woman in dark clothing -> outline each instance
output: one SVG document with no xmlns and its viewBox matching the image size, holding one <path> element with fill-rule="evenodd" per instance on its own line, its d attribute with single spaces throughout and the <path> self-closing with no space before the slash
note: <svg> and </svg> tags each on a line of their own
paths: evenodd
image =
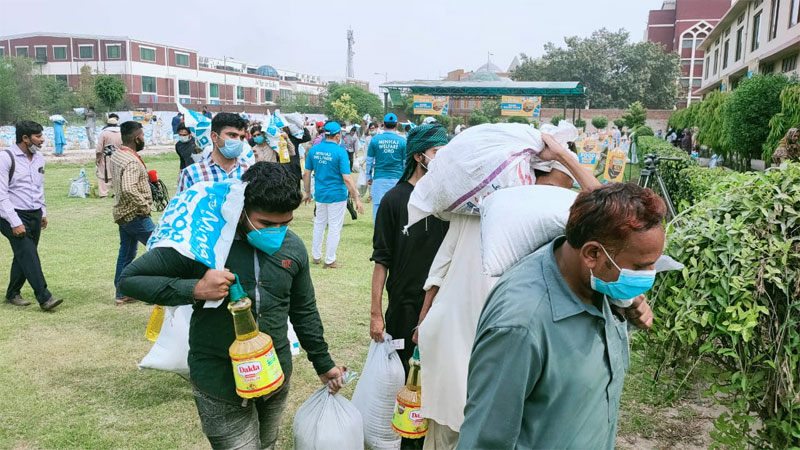
<svg viewBox="0 0 800 450">
<path fill-rule="evenodd" d="M 691 154 L 692 150 L 692 133 L 687 127 L 683 132 L 683 136 L 681 142 L 681 148 L 689 154 Z"/>
<path fill-rule="evenodd" d="M 192 155 L 198 153 L 199 149 L 193 136 L 190 130 L 182 124 L 177 128 L 178 140 L 175 146 L 175 149 L 180 158 L 180 170 L 182 170 L 186 167 L 194 163 Z"/>
</svg>

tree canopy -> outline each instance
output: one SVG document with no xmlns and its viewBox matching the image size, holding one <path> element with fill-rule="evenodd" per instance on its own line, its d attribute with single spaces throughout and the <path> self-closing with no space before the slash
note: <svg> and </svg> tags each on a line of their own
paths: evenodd
<svg viewBox="0 0 800 450">
<path fill-rule="evenodd" d="M 324 106 L 325 114 L 329 117 L 343 118 L 336 116 L 333 103 L 341 98 L 346 93 L 349 97 L 348 102 L 352 104 L 356 111 L 359 119 L 368 113 L 373 117 L 381 117 L 383 109 L 382 103 L 378 96 L 361 87 L 336 83 L 331 83 L 328 88 L 328 92 L 325 101 Z"/>
<path fill-rule="evenodd" d="M 538 59 L 521 54 L 522 63 L 511 76 L 518 81 L 579 81 L 586 87 L 589 104 L 592 108 L 624 108 L 638 100 L 647 109 L 671 109 L 675 106 L 678 90 L 675 81 L 680 73 L 680 57 L 675 53 L 666 54 L 660 44 L 649 42 L 629 43 L 629 33 L 623 29 L 613 33 L 604 28 L 596 31 L 589 38 L 571 37 L 565 38 L 566 49 L 549 41 L 544 47 L 546 53 Z"/>
</svg>

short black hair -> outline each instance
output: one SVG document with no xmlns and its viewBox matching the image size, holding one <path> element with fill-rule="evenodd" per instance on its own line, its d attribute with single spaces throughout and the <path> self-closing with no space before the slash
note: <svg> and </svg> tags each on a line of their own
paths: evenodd
<svg viewBox="0 0 800 450">
<path fill-rule="evenodd" d="M 387 129 L 394 129 L 397 127 L 397 123 L 395 122 L 389 123 L 391 122 L 384 122 L 384 127 Z"/>
<path fill-rule="evenodd" d="M 108 116 L 108 118 L 115 118 L 119 119 L 119 116 L 115 113 L 110 113 Z"/>
<path fill-rule="evenodd" d="M 143 128 L 139 122 L 135 121 L 125 121 L 120 126 L 121 137 L 123 141 L 127 141 L 139 130 Z"/>
<path fill-rule="evenodd" d="M 248 183 L 245 192 L 244 206 L 246 210 L 256 210 L 271 213 L 286 213 L 296 210 L 302 201 L 302 197 L 297 176 L 284 164 L 261 161 L 248 168 L 242 177 L 242 181 Z"/>
<path fill-rule="evenodd" d="M 191 135 L 191 130 L 184 124 L 180 124 L 177 128 L 177 130 L 176 130 L 178 133 L 183 130 L 185 130 L 189 132 Z"/>
<path fill-rule="evenodd" d="M 15 124 L 16 132 L 16 143 L 23 143 L 23 136 L 31 136 L 41 134 L 43 131 L 43 127 L 39 123 L 32 121 L 22 121 Z"/>
<path fill-rule="evenodd" d="M 407 124 L 405 125 L 404 126 L 405 131 L 407 131 L 407 132 L 411 130 L 411 125 Z"/>
<path fill-rule="evenodd" d="M 212 120 L 211 131 L 212 131 L 218 134 L 226 127 L 232 127 L 238 130 L 246 130 L 247 126 L 247 123 L 239 114 L 223 112 L 216 114 Z"/>
<path fill-rule="evenodd" d="M 253 125 L 250 129 L 250 133 L 253 134 L 257 132 L 263 132 L 262 130 L 262 126 L 260 125 Z"/>
</svg>

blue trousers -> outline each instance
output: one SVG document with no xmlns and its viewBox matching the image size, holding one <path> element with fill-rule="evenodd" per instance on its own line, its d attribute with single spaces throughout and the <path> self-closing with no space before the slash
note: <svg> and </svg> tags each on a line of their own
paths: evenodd
<svg viewBox="0 0 800 450">
<path fill-rule="evenodd" d="M 155 228 L 154 224 L 150 217 L 137 217 L 129 222 L 119 226 L 120 245 L 114 282 L 116 290 L 116 297 L 117 299 L 126 297 L 119 291 L 119 280 L 124 269 L 136 258 L 138 243 L 146 244 Z"/>
<path fill-rule="evenodd" d="M 398 183 L 400 179 L 374 179 L 372 183 L 371 193 L 372 193 L 373 208 L 372 212 L 373 218 L 373 224 L 375 223 L 380 203 L 384 195 Z"/>
</svg>

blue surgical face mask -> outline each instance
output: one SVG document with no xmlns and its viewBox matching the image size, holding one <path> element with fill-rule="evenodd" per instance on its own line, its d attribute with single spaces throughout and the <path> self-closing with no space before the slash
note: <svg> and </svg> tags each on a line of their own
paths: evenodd
<svg viewBox="0 0 800 450">
<path fill-rule="evenodd" d="M 595 277 L 590 269 L 591 278 L 590 279 L 592 289 L 611 298 L 625 300 L 634 298 L 650 290 L 654 284 L 656 271 L 654 270 L 640 270 L 622 269 L 616 264 L 602 245 L 601 248 L 612 263 L 620 272 L 618 280 L 613 282 L 606 282 Z"/>
<path fill-rule="evenodd" d="M 250 245 L 270 255 L 272 255 L 278 251 L 282 245 L 288 229 L 287 225 L 276 227 L 270 227 L 259 229 L 254 229 L 256 228 L 250 220 L 248 215 L 245 212 L 245 216 L 248 222 L 253 229 L 247 235 L 247 239 Z"/>
<path fill-rule="evenodd" d="M 225 158 L 230 159 L 235 159 L 242 153 L 243 149 L 243 141 L 236 139 L 225 139 L 225 147 L 219 147 L 220 152 Z"/>
<path fill-rule="evenodd" d="M 258 135 L 260 136 L 255 136 L 253 139 L 254 143 L 259 145 L 263 143 L 264 141 L 264 136 L 262 135 Z"/>
</svg>

